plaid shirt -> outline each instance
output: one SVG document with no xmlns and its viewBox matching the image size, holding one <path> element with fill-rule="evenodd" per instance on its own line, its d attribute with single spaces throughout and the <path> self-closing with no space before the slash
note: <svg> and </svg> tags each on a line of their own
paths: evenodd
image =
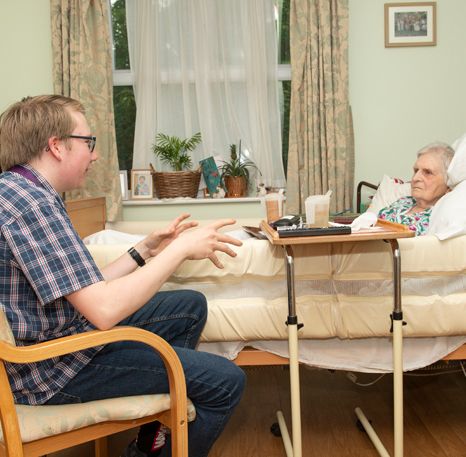
<svg viewBox="0 0 466 457">
<path fill-rule="evenodd" d="M 31 168 L 26 166 L 39 180 L 40 186 L 13 172 L 5 172 L 0 175 L 0 304 L 11 326 L 17 345 L 26 345 L 84 332 L 94 327 L 63 297 L 104 279 L 90 254 L 73 228 L 65 209 L 62 199 L 46 180 Z M 92 358 L 100 348 L 94 348 L 39 362 L 27 364 L 7 364 L 7 369 L 16 404 L 43 404 L 66 385 Z"/>
</svg>

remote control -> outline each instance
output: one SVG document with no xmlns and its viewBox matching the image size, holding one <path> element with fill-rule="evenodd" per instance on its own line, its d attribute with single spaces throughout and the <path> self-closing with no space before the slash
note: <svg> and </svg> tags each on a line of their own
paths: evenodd
<svg viewBox="0 0 466 457">
<path fill-rule="evenodd" d="M 290 237 L 315 236 L 332 235 L 336 235 L 351 234 L 351 226 L 320 227 L 300 227 L 292 226 L 290 227 L 277 227 L 277 231 L 279 238 Z"/>
</svg>

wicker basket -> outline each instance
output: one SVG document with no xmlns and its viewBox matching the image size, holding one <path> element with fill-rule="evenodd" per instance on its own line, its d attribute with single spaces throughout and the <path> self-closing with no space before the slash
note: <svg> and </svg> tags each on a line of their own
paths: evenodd
<svg viewBox="0 0 466 457">
<path fill-rule="evenodd" d="M 196 198 L 197 196 L 201 175 L 201 171 L 177 171 L 173 172 L 152 172 L 155 191 L 158 198 L 164 198 L 187 197 Z"/>
</svg>

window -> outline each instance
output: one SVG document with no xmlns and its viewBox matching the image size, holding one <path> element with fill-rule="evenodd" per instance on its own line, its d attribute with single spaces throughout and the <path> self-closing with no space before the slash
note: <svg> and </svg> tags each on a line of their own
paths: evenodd
<svg viewBox="0 0 466 457">
<path fill-rule="evenodd" d="M 126 24 L 125 0 L 111 0 L 111 7 L 113 42 L 114 87 L 113 98 L 115 118 L 116 137 L 119 163 L 119 168 L 123 170 L 132 170 L 132 163 L 136 109 L 132 84 L 132 79 L 130 70 Z"/>
<path fill-rule="evenodd" d="M 278 52 L 279 52 L 278 61 L 279 65 L 278 70 L 278 76 L 281 83 L 281 107 L 282 139 L 282 155 L 285 173 L 286 175 L 287 167 L 289 136 L 290 103 L 291 97 L 291 77 L 290 54 L 290 29 L 289 25 L 290 11 L 290 0 L 281 0 L 276 2 L 277 22 Z"/>
<path fill-rule="evenodd" d="M 130 70 L 126 24 L 125 0 L 111 0 L 113 39 L 114 75 L 114 106 L 117 144 L 120 169 L 132 169 L 132 155 L 134 136 L 134 128 L 136 116 L 136 110 L 132 86 L 133 78 Z M 285 171 L 287 162 L 288 148 L 289 116 L 291 80 L 289 41 L 289 0 L 274 0 L 275 19 L 277 26 L 278 50 L 279 50 L 277 76 L 280 83 L 280 101 L 282 136 L 282 155 Z"/>
</svg>

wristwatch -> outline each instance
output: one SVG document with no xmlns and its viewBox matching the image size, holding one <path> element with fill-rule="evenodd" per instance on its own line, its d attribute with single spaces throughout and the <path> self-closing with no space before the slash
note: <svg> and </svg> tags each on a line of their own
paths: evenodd
<svg viewBox="0 0 466 457">
<path fill-rule="evenodd" d="M 139 253 L 134 247 L 132 247 L 127 251 L 137 264 L 140 267 L 144 266 L 146 263 L 142 256 Z"/>
</svg>

